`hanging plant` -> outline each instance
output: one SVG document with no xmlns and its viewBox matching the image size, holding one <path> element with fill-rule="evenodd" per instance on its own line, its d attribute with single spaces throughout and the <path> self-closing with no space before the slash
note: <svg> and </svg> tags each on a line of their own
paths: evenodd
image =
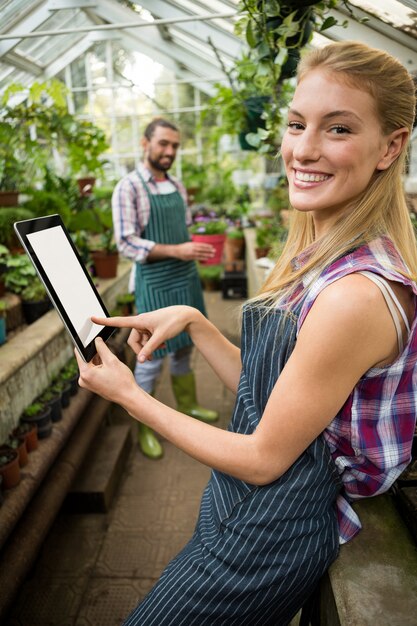
<svg viewBox="0 0 417 626">
<path fill-rule="evenodd" d="M 226 69 L 218 53 L 214 49 L 219 62 L 229 81 L 229 86 L 217 85 L 217 93 L 210 102 L 211 107 L 221 112 L 221 121 L 216 131 L 217 135 L 226 134 L 238 134 L 242 149 L 254 149 L 265 154 L 276 154 L 282 134 L 283 111 L 291 99 L 294 87 L 293 83 L 290 79 L 294 77 L 302 48 L 310 41 L 314 30 L 321 32 L 335 25 L 347 26 L 347 21 L 340 23 L 328 13 L 338 5 L 343 4 L 352 16 L 352 12 L 346 0 L 241 0 L 239 7 L 241 16 L 236 25 L 235 32 L 245 40 L 248 49 L 236 63 L 232 70 Z"/>
</svg>

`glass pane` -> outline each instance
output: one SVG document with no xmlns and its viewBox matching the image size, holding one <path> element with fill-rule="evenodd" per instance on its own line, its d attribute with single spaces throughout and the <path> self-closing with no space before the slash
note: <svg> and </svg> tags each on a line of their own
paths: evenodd
<svg viewBox="0 0 417 626">
<path fill-rule="evenodd" d="M 116 120 L 116 125 L 117 145 L 119 154 L 127 153 L 131 153 L 135 151 L 138 147 L 134 145 L 134 135 L 132 125 L 132 117 L 118 117 Z"/>
<path fill-rule="evenodd" d="M 101 85 L 107 81 L 107 72 L 105 43 L 101 42 L 95 45 L 88 55 L 88 60 L 90 65 L 90 69 L 92 84 L 101 84 Z"/>
<path fill-rule="evenodd" d="M 181 84 L 181 83 L 177 85 L 178 94 L 178 98 L 179 108 L 194 107 L 194 87 L 189 84 Z"/>
<path fill-rule="evenodd" d="M 181 150 L 183 151 L 196 150 L 196 143 L 195 139 L 196 135 L 196 120 L 194 112 L 189 112 L 177 114 L 176 122 L 179 127 L 181 135 Z"/>
<path fill-rule="evenodd" d="M 73 95 L 74 106 L 74 110 L 76 114 L 84 114 L 88 113 L 88 96 L 87 92 L 75 92 Z"/>
<path fill-rule="evenodd" d="M 71 78 L 73 88 L 80 87 L 86 87 L 87 84 L 85 68 L 84 55 L 72 62 L 70 67 L 71 71 Z"/>
</svg>

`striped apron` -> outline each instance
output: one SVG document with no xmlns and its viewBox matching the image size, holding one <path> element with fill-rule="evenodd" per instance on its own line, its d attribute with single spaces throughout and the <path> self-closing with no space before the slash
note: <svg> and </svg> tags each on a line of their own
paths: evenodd
<svg viewBox="0 0 417 626">
<path fill-rule="evenodd" d="M 286 626 L 303 605 L 321 577 L 338 554 L 338 528 L 334 503 L 342 484 L 324 438 L 320 435 L 280 478 L 266 486 L 256 486 L 214 470 L 203 495 L 199 516 L 193 538 L 167 567 L 156 585 L 125 622 L 125 626 Z M 279 310 L 264 312 L 259 306 L 247 305 L 243 313 L 242 342 L 242 369 L 235 407 L 229 430 L 249 434 L 256 429 L 276 381 L 292 351 L 296 340 L 297 311 L 284 316 Z"/>
<path fill-rule="evenodd" d="M 160 261 L 141 263 L 136 263 L 136 281 L 135 285 L 136 305 L 138 313 L 146 312 L 173 305 L 188 305 L 196 308 L 206 315 L 201 285 L 195 261 L 184 261 L 172 258 L 168 258 Z M 147 184 L 139 174 L 149 199 L 150 205 L 150 214 L 149 221 L 143 232 L 143 237 L 161 244 L 180 244 L 190 240 L 186 224 L 186 218 L 184 202 L 178 190 L 169 194 L 152 194 Z M 168 353 L 176 352 L 186 346 L 193 345 L 188 333 L 183 332 L 178 336 L 166 342 L 167 346 L 154 352 L 154 358 L 161 358 Z"/>
</svg>

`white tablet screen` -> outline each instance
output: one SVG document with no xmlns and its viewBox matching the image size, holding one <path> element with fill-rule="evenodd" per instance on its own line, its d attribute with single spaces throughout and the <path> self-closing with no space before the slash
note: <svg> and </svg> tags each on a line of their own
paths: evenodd
<svg viewBox="0 0 417 626">
<path fill-rule="evenodd" d="M 97 336 L 103 327 L 93 323 L 89 318 L 93 315 L 106 317 L 105 312 L 97 299 L 81 266 L 63 230 L 60 225 L 37 232 L 29 233 L 27 237 L 42 266 L 82 342 L 85 348 Z"/>
</svg>

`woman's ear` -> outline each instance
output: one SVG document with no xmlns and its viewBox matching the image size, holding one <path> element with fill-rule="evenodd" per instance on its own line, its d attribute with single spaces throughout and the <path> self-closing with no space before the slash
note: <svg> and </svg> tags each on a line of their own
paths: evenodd
<svg viewBox="0 0 417 626">
<path fill-rule="evenodd" d="M 376 168 L 378 170 L 386 170 L 395 160 L 401 153 L 407 143 L 409 132 L 407 128 L 400 128 L 392 132 L 384 141 L 385 151 Z"/>
</svg>

